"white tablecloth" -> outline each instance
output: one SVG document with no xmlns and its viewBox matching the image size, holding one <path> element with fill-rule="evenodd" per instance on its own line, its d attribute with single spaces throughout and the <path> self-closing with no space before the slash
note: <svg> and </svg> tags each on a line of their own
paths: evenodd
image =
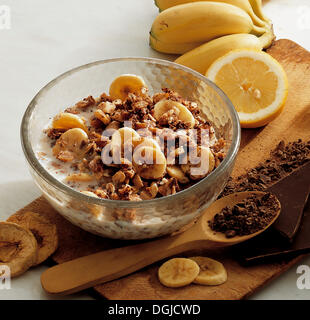
<svg viewBox="0 0 310 320">
<path fill-rule="evenodd" d="M 143 56 L 163 58 L 169 58 L 168 56 L 159 54 L 148 47 L 148 32 L 154 18 L 158 12 L 152 0 L 88 0 L 53 0 L 0 0 L 0 105 L 3 114 L 0 118 L 0 135 L 1 139 L 0 158 L 0 220 L 3 220 L 41 194 L 32 181 L 27 169 L 20 145 L 19 128 L 22 116 L 29 102 L 41 87 L 61 73 L 76 66 L 100 59 L 125 56 Z M 290 38 L 310 50 L 310 0 L 270 0 L 265 2 L 265 12 L 273 20 L 275 32 L 278 38 Z M 51 299 L 41 289 L 39 277 L 46 265 L 32 269 L 19 278 L 13 279 L 10 290 L 0 290 L 0 299 Z M 299 290 L 296 286 L 296 265 L 287 272 L 251 298 L 258 299 L 308 299 L 310 295 L 309 290 Z M 68 298 L 85 299 L 90 298 L 87 294 L 81 293 Z M 5 20 L 6 8 L 10 9 L 11 21 Z M 310 265 L 309 257 L 301 263 Z"/>
</svg>

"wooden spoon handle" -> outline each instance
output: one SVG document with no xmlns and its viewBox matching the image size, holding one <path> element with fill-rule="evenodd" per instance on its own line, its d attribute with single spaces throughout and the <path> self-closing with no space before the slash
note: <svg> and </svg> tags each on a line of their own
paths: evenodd
<svg viewBox="0 0 310 320">
<path fill-rule="evenodd" d="M 199 240 L 191 240 L 185 232 L 183 234 L 148 242 L 141 244 L 104 251 L 83 257 L 60 264 L 46 270 L 41 276 L 41 284 L 45 291 L 52 294 L 69 294 L 103 283 L 116 279 L 136 271 L 155 262 L 165 258 L 197 247 Z"/>
</svg>

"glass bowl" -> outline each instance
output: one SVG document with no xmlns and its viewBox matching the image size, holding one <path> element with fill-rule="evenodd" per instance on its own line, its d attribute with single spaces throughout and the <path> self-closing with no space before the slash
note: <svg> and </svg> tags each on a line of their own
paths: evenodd
<svg viewBox="0 0 310 320">
<path fill-rule="evenodd" d="M 205 77 L 190 69 L 174 63 L 158 59 L 146 58 L 120 58 L 99 61 L 78 67 L 66 72 L 50 82 L 33 98 L 24 115 L 21 126 L 21 138 L 23 150 L 30 168 L 31 175 L 47 200 L 59 213 L 75 225 L 92 233 L 105 237 L 120 239 L 142 239 L 156 237 L 172 233 L 199 216 L 218 196 L 224 187 L 231 173 L 240 143 L 240 129 L 238 116 L 231 102 L 219 88 Z M 128 201 L 110 200 L 91 197 L 74 190 L 56 179 L 41 165 L 36 156 L 36 152 L 42 132 L 49 120 L 59 112 L 90 95 L 97 97 L 103 92 L 108 92 L 109 85 L 114 78 L 125 73 L 140 75 L 145 81 L 151 94 L 158 92 L 164 87 L 174 89 L 186 99 L 196 102 L 214 127 L 218 138 L 224 138 L 227 142 L 227 156 L 219 166 L 209 175 L 194 185 L 176 194 L 150 200 L 138 201 Z"/>
</svg>

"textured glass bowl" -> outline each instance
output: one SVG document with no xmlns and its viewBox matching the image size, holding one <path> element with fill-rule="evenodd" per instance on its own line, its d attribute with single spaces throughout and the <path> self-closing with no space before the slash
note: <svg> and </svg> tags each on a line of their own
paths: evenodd
<svg viewBox="0 0 310 320">
<path fill-rule="evenodd" d="M 174 232 L 194 219 L 218 197 L 231 173 L 238 150 L 240 141 L 240 129 L 238 117 L 232 104 L 222 91 L 205 77 L 190 69 L 164 60 L 145 58 L 121 58 L 100 61 L 88 64 L 71 70 L 59 76 L 44 87 L 32 100 L 25 113 L 21 126 L 21 137 L 24 153 L 27 160 L 34 180 L 39 187 L 50 204 L 62 215 L 74 224 L 88 231 L 101 236 L 120 239 L 140 239 L 157 237 Z M 145 81 L 151 94 L 161 91 L 164 86 L 175 90 L 185 98 L 198 103 L 202 111 L 214 126 L 218 138 L 224 138 L 227 142 L 227 155 L 223 162 L 208 176 L 189 188 L 176 194 L 156 199 L 135 202 L 100 199 L 90 197 L 72 189 L 54 178 L 40 163 L 35 154 L 42 131 L 51 117 L 85 97 L 89 95 L 98 96 L 103 92 L 108 92 L 109 85 L 114 78 L 125 73 L 140 75 Z M 99 218 L 94 215 L 94 211 L 103 213 Z M 129 216 L 134 217 L 133 221 L 128 220 Z"/>
</svg>

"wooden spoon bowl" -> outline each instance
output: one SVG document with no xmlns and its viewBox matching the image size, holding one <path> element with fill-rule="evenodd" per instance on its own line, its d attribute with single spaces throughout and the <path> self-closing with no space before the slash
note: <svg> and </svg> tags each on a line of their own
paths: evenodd
<svg viewBox="0 0 310 320">
<path fill-rule="evenodd" d="M 271 226 L 280 214 L 280 202 L 279 209 L 270 223 L 264 228 L 255 233 L 243 236 L 237 236 L 232 238 L 228 238 L 222 233 L 215 233 L 209 226 L 208 221 L 213 219 L 214 215 L 218 213 L 227 206 L 231 207 L 252 195 L 260 197 L 266 193 L 253 191 L 254 192 L 243 192 L 231 194 L 216 201 L 208 208 L 204 211 L 198 221 L 190 228 L 184 232 L 179 234 L 140 244 L 99 252 L 94 254 L 69 261 L 55 266 L 42 273 L 41 278 L 42 287 L 50 294 L 69 294 L 103 283 L 116 279 L 129 274 L 162 259 L 194 249 L 208 249 L 225 247 L 245 241 L 261 233 Z"/>
<path fill-rule="evenodd" d="M 220 232 L 214 232 L 209 226 L 209 221 L 213 219 L 216 214 L 220 212 L 223 208 L 227 206 L 232 207 L 243 200 L 251 195 L 255 195 L 261 198 L 266 192 L 253 191 L 251 192 L 244 192 L 234 193 L 218 200 L 213 203 L 203 214 L 197 223 L 197 228 L 199 224 L 203 231 L 207 239 L 212 242 L 212 246 L 217 247 L 222 247 L 231 245 L 246 241 L 262 233 L 273 224 L 278 217 L 281 211 L 281 205 L 278 199 L 276 198 L 278 205 L 279 210 L 276 213 L 272 220 L 262 229 L 254 233 L 248 235 L 238 236 L 238 235 L 231 238 L 227 238 L 225 234 Z"/>
</svg>

